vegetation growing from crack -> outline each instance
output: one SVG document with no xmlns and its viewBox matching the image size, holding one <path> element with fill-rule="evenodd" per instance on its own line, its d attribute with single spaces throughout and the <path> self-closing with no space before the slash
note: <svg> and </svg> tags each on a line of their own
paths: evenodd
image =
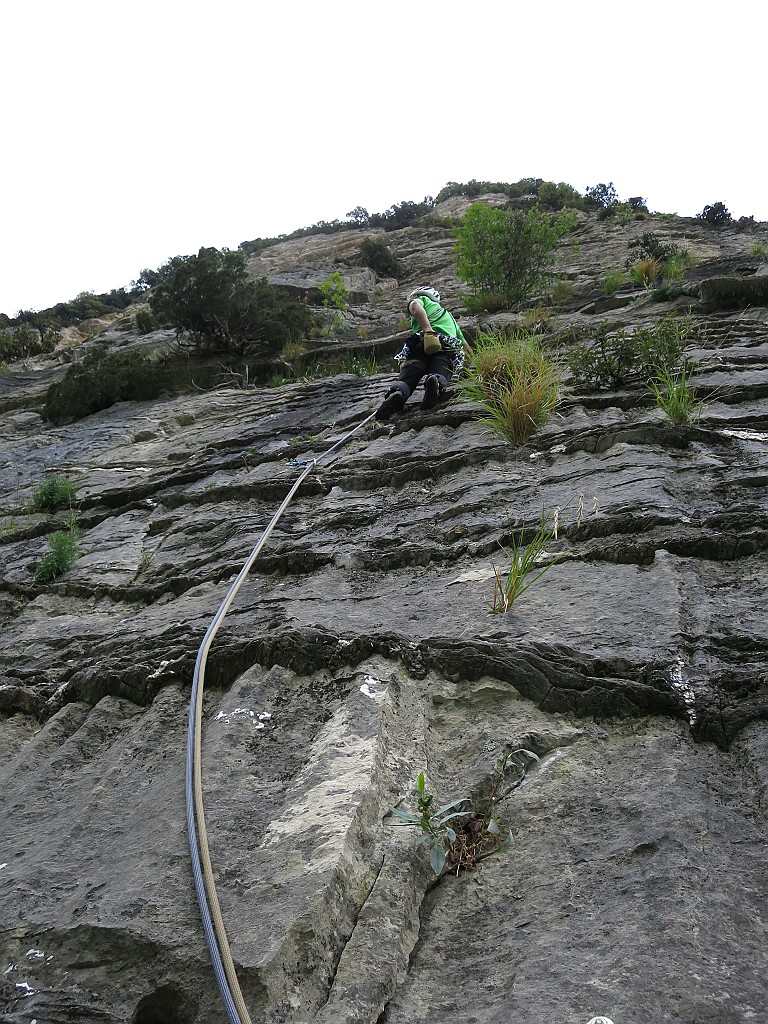
<svg viewBox="0 0 768 1024">
<path fill-rule="evenodd" d="M 305 303 L 294 300 L 262 278 L 256 281 L 248 275 L 244 253 L 203 247 L 196 255 L 174 257 L 158 270 L 149 298 L 149 304 L 157 322 L 174 327 L 180 343 L 202 352 L 217 351 L 243 354 L 258 346 L 276 350 L 287 341 L 304 338 L 313 320 L 311 311 Z"/>
<path fill-rule="evenodd" d="M 614 267 L 606 271 L 601 286 L 603 293 L 609 296 L 613 294 L 626 284 L 629 278 L 627 272 L 620 268 Z"/>
<path fill-rule="evenodd" d="M 156 549 L 152 550 L 153 549 L 142 548 L 140 555 L 139 564 L 136 573 L 136 578 L 147 572 L 151 566 L 156 556 Z"/>
<path fill-rule="evenodd" d="M 8 364 L 20 360 L 25 360 L 31 357 L 52 352 L 61 339 L 60 332 L 42 320 L 39 324 L 21 323 L 13 329 L 0 330 L 0 364 Z"/>
<path fill-rule="evenodd" d="M 522 444 L 531 434 L 545 423 L 560 401 L 561 368 L 558 361 L 545 352 L 539 339 L 531 332 L 517 331 L 510 334 L 480 333 L 475 340 L 472 358 L 458 387 L 462 394 L 481 405 L 486 415 L 480 421 L 500 433 L 514 444 Z"/>
<path fill-rule="evenodd" d="M 674 425 L 683 425 L 698 420 L 705 407 L 705 403 L 698 398 L 687 380 L 685 366 L 675 371 L 665 369 L 646 383 L 658 406 Z"/>
<path fill-rule="evenodd" d="M 75 512 L 71 512 L 66 521 L 66 530 L 53 532 L 48 539 L 48 552 L 44 555 L 36 569 L 34 580 L 37 585 L 48 583 L 62 575 L 73 565 L 79 554 L 78 540 L 80 535 L 77 525 L 77 516 Z"/>
<path fill-rule="evenodd" d="M 513 751 L 505 751 L 494 765 L 488 794 L 484 801 L 480 812 L 471 812 L 457 828 L 457 837 L 449 852 L 448 861 L 457 871 L 473 869 L 480 860 L 494 853 L 507 849 L 513 841 L 513 834 L 508 823 L 503 822 L 498 812 L 498 804 L 522 783 L 531 764 L 539 761 L 538 755 L 527 748 L 519 748 Z"/>
<path fill-rule="evenodd" d="M 400 264 L 387 245 L 380 240 L 372 237 L 364 238 L 359 247 L 359 253 L 360 261 L 382 277 L 392 277 L 397 278 L 401 272 Z"/>
<path fill-rule="evenodd" d="M 480 810 L 457 809 L 470 802 L 468 798 L 458 798 L 433 811 L 434 795 L 427 792 L 424 772 L 417 777 L 417 814 L 404 811 L 392 806 L 388 810 L 400 820 L 389 822 L 393 826 L 418 828 L 420 833 L 413 845 L 416 849 L 429 844 L 429 860 L 435 875 L 441 876 L 447 863 L 458 873 L 462 870 L 471 870 L 486 856 L 508 847 L 513 838 L 509 825 L 502 822 L 497 811 L 497 804 L 522 783 L 530 763 L 540 759 L 533 751 L 521 748 L 510 752 L 504 752 L 494 765 L 489 790 Z"/>
<path fill-rule="evenodd" d="M 507 568 L 501 570 L 493 566 L 495 578 L 493 594 L 489 609 L 495 614 L 506 613 L 519 598 L 555 564 L 564 557 L 563 553 L 557 554 L 548 561 L 545 547 L 556 535 L 557 527 L 556 523 L 550 525 L 542 514 L 541 523 L 537 532 L 529 542 L 525 544 L 525 530 L 521 529 L 518 534 L 512 533 L 510 549 L 499 545 L 507 560 Z"/>
<path fill-rule="evenodd" d="M 32 507 L 39 512 L 51 512 L 68 507 L 70 511 L 65 521 L 65 529 L 53 532 L 48 538 L 48 549 L 35 570 L 34 582 L 38 585 L 47 583 L 59 577 L 71 567 L 79 554 L 78 541 L 80 535 L 77 523 L 77 513 L 73 510 L 76 494 L 76 486 L 63 474 L 52 474 L 35 491 L 32 500 Z"/>
<path fill-rule="evenodd" d="M 79 362 L 71 364 L 62 380 L 52 383 L 47 391 L 43 413 L 44 418 L 56 424 L 82 418 L 121 401 L 147 400 L 159 396 L 167 384 L 167 376 L 160 360 L 138 351 L 109 352 L 106 345 L 100 345 Z"/>
<path fill-rule="evenodd" d="M 306 365 L 299 379 L 306 382 L 342 374 L 351 374 L 356 376 L 365 377 L 378 373 L 380 369 L 378 361 L 373 351 L 367 356 L 351 350 L 342 355 L 328 360 Z"/>
<path fill-rule="evenodd" d="M 469 207 L 461 223 L 454 232 L 457 239 L 456 266 L 460 278 L 470 286 L 475 298 L 490 294 L 502 295 L 508 304 L 512 305 L 525 299 L 533 292 L 548 285 L 559 240 L 575 228 L 577 220 L 574 210 L 562 210 L 556 217 L 544 211 L 537 204 L 527 211 L 493 208 L 484 203 L 475 203 Z"/>
<path fill-rule="evenodd" d="M 641 237 L 629 243 L 630 255 L 625 262 L 625 268 L 633 282 L 645 288 L 653 288 L 652 295 L 653 301 L 666 301 L 676 297 L 682 293 L 681 283 L 685 272 L 695 262 L 690 251 L 673 243 L 664 242 L 653 232 L 644 232 Z"/>
<path fill-rule="evenodd" d="M 333 271 L 319 286 L 319 290 L 323 297 L 323 306 L 327 308 L 334 308 L 343 313 L 348 311 L 349 305 L 349 294 L 342 275 L 337 271 Z"/>
<path fill-rule="evenodd" d="M 685 352 L 687 342 L 694 330 L 691 317 L 680 318 L 665 316 L 649 327 L 640 328 L 632 332 L 626 330 L 612 331 L 606 320 L 585 330 L 567 328 L 563 340 L 571 346 L 567 356 L 567 364 L 576 386 L 590 386 L 596 388 L 616 388 L 655 377 L 667 371 L 674 372 L 684 369 L 690 373 L 693 363 Z"/>
<path fill-rule="evenodd" d="M 32 501 L 33 507 L 38 512 L 54 511 L 61 508 L 72 507 L 76 496 L 76 488 L 68 478 L 61 474 L 52 474 L 35 490 Z"/>
<path fill-rule="evenodd" d="M 417 779 L 417 814 L 406 812 L 394 806 L 388 810 L 401 820 L 390 823 L 394 826 L 419 828 L 421 834 L 415 841 L 416 848 L 429 843 L 429 859 L 433 870 L 437 876 L 442 873 L 448 853 L 452 849 L 458 837 L 454 826 L 457 819 L 465 817 L 471 813 L 467 810 L 457 810 L 469 798 L 459 798 L 433 811 L 434 795 L 426 792 L 425 773 L 421 772 Z"/>
<path fill-rule="evenodd" d="M 691 261 L 690 252 L 684 248 L 673 243 L 665 243 L 653 232 L 648 231 L 642 234 L 639 238 L 629 242 L 628 247 L 631 254 L 625 262 L 625 266 L 628 271 L 637 263 L 646 259 L 653 259 L 661 269 L 670 261 L 675 261 L 677 265 L 689 266 Z"/>
</svg>

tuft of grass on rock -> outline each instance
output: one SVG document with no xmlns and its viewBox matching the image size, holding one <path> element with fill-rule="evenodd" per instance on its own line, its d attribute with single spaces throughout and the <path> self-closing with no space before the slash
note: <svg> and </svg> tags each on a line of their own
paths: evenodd
<svg viewBox="0 0 768 1024">
<path fill-rule="evenodd" d="M 697 421 L 706 406 L 696 395 L 687 380 L 686 366 L 675 369 L 665 368 L 647 382 L 648 388 L 654 397 L 657 405 L 674 425 L 683 425 Z"/>
<path fill-rule="evenodd" d="M 73 484 L 65 475 L 55 474 L 50 476 L 38 487 L 33 496 L 33 507 L 37 512 L 52 511 L 57 509 L 71 507 L 74 503 L 76 495 L 76 490 Z"/>
<path fill-rule="evenodd" d="M 658 280 L 661 275 L 662 271 L 661 265 L 657 259 L 653 257 L 647 257 L 640 260 L 631 267 L 629 272 L 632 280 L 645 287 L 649 287 Z"/>
<path fill-rule="evenodd" d="M 555 537 L 556 527 L 547 523 L 546 518 L 542 514 L 542 521 L 536 534 L 529 542 L 525 544 L 525 531 L 521 529 L 518 535 L 513 534 L 511 540 L 511 549 L 500 546 L 507 560 L 507 569 L 501 570 L 494 565 L 495 584 L 490 609 L 495 614 L 505 614 L 517 600 L 542 576 L 555 564 L 564 557 L 562 553 L 548 559 L 544 548 Z"/>
<path fill-rule="evenodd" d="M 48 539 L 48 551 L 41 560 L 35 572 L 34 582 L 38 585 L 49 583 L 65 573 L 75 562 L 79 554 L 78 540 L 80 535 L 77 526 L 77 516 L 73 513 L 68 518 L 66 530 L 58 531 L 51 534 Z"/>
<path fill-rule="evenodd" d="M 543 350 L 541 342 L 531 333 L 518 331 L 509 335 L 488 333 L 477 336 L 471 361 L 466 369 L 466 376 L 458 384 L 459 390 L 470 399 L 480 404 L 486 414 L 480 421 L 500 433 L 515 445 L 521 444 L 536 430 L 546 422 L 560 401 L 560 383 L 562 370 L 560 364 Z"/>
<path fill-rule="evenodd" d="M 605 295 L 611 296 L 628 282 L 628 275 L 623 269 L 616 267 L 606 271 L 602 284 L 602 290 Z"/>
</svg>

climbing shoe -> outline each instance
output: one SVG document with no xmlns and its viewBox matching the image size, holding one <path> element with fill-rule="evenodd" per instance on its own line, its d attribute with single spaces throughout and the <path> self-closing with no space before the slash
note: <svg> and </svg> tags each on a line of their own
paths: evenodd
<svg viewBox="0 0 768 1024">
<path fill-rule="evenodd" d="M 437 375 L 433 374 L 427 377 L 424 386 L 424 397 L 422 403 L 422 409 L 431 409 L 437 404 L 440 393 L 440 384 Z"/>
<path fill-rule="evenodd" d="M 401 411 L 405 403 L 405 397 L 402 391 L 398 390 L 393 390 L 388 393 L 384 401 L 375 414 L 375 418 L 381 421 L 389 419 L 395 413 Z"/>
</svg>

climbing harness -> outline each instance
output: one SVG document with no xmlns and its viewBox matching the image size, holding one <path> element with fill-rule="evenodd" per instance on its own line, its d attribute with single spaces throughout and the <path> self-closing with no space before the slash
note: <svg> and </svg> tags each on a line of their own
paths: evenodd
<svg viewBox="0 0 768 1024">
<path fill-rule="evenodd" d="M 359 430 L 375 417 L 375 413 L 371 413 L 338 441 L 319 456 L 306 462 L 292 460 L 291 466 L 304 466 L 303 470 L 265 529 L 239 573 L 209 626 L 197 655 L 192 684 L 186 758 L 186 806 L 187 828 L 195 887 L 207 944 L 222 998 L 231 1024 L 252 1024 L 237 977 L 217 895 L 210 856 L 203 804 L 201 751 L 202 745 L 202 706 L 205 668 L 210 647 L 228 610 L 258 555 L 305 478 L 320 461 L 339 449 Z"/>
</svg>

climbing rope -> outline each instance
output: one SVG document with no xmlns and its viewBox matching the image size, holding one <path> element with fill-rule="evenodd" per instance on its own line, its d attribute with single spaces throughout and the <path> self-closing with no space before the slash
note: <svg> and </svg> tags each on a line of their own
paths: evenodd
<svg viewBox="0 0 768 1024">
<path fill-rule="evenodd" d="M 231 1024 L 252 1024 L 238 981 L 217 895 L 210 856 L 204 812 L 202 788 L 202 710 L 205 668 L 210 647 L 227 612 L 258 555 L 305 478 L 320 461 L 339 449 L 376 415 L 372 413 L 319 456 L 306 462 L 293 460 L 291 465 L 305 467 L 270 521 L 239 573 L 209 626 L 197 655 L 192 684 L 186 758 L 186 806 L 188 835 L 195 887 L 207 944 L 221 994 Z"/>
</svg>

